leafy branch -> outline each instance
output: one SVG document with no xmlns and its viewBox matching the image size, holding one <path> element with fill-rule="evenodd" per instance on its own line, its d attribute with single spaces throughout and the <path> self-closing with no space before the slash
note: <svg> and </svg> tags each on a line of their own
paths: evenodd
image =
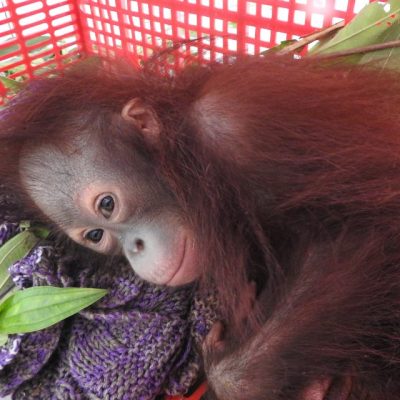
<svg viewBox="0 0 400 400">
<path fill-rule="evenodd" d="M 400 69 L 400 0 L 391 0 L 385 4 L 374 2 L 365 7 L 346 25 L 342 22 L 308 35 L 279 49 L 276 54 L 281 55 L 290 54 L 308 48 L 307 57 L 312 57 L 320 59 L 340 59 L 346 62 L 381 69 Z"/>
<path fill-rule="evenodd" d="M 32 226 L 27 222 L 21 222 L 20 227 L 20 232 L 0 247 L 0 345 L 4 345 L 8 338 L 8 334 L 31 332 L 46 328 L 65 319 L 96 302 L 108 292 L 104 289 L 88 288 L 63 288 L 48 286 L 37 286 L 17 291 L 9 273 L 9 267 L 18 261 L 23 259 L 29 255 L 42 239 L 47 238 L 49 232 L 46 228 L 39 226 Z"/>
</svg>

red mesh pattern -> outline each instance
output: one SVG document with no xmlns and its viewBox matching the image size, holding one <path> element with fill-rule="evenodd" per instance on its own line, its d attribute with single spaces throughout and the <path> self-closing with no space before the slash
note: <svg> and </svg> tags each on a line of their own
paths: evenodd
<svg viewBox="0 0 400 400">
<path fill-rule="evenodd" d="M 32 0 L 0 0 L 0 70 L 3 76 L 19 77 L 21 79 L 43 73 L 47 73 L 54 68 L 60 68 L 67 63 L 76 59 L 83 49 L 83 43 L 81 39 L 78 13 L 74 1 L 62 0 Z"/>
<path fill-rule="evenodd" d="M 360 0 L 180 0 L 84 0 L 80 2 L 81 18 L 88 52 L 114 56 L 117 52 L 140 58 L 150 56 L 157 47 L 162 48 L 176 41 L 204 38 L 201 42 L 190 43 L 181 50 L 185 53 L 199 56 L 205 61 L 219 59 L 224 54 L 233 54 L 237 52 L 256 54 L 283 41 L 307 34 L 317 29 L 351 17 L 368 1 Z"/>
<path fill-rule="evenodd" d="M 314 30 L 353 16 L 368 0 L 146 0 L 0 0 L 0 73 L 20 79 L 50 72 L 52 68 L 61 68 L 67 63 L 74 61 L 83 52 L 112 56 L 120 54 L 139 60 L 150 56 L 153 51 L 182 41 L 203 38 L 203 40 L 188 43 L 180 49 L 186 58 L 191 54 L 205 61 L 219 59 L 223 56 L 241 52 L 256 54 L 285 40 L 310 33 Z M 182 60 L 170 56 L 171 67 L 176 67 Z"/>
</svg>

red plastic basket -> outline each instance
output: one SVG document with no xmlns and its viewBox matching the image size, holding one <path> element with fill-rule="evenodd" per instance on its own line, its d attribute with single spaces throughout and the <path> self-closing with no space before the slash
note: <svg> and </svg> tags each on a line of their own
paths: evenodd
<svg viewBox="0 0 400 400">
<path fill-rule="evenodd" d="M 256 54 L 285 40 L 307 34 L 314 30 L 353 16 L 367 1 L 363 0 L 147 0 L 0 0 L 0 71 L 3 75 L 26 79 L 38 74 L 47 73 L 54 68 L 61 69 L 65 64 L 73 62 L 82 54 L 97 54 L 109 56 L 120 54 L 138 60 L 148 57 L 158 48 L 164 48 L 177 41 L 204 38 L 181 47 L 185 55 L 192 54 L 204 61 L 219 59 L 223 54 L 245 53 Z"/>
</svg>

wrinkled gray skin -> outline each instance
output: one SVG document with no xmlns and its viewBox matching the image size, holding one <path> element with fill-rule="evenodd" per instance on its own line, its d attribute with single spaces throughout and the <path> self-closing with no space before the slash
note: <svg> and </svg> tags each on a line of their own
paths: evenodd
<svg viewBox="0 0 400 400">
<path fill-rule="evenodd" d="M 23 183 L 32 199 L 41 210 L 76 242 L 101 253 L 110 254 L 124 253 L 135 272 L 144 279 L 153 283 L 176 286 L 192 282 L 198 275 L 196 261 L 196 245 L 193 234 L 183 222 L 170 196 L 157 180 L 149 167 L 139 154 L 133 154 L 129 164 L 122 170 L 113 160 L 114 155 L 95 141 L 95 138 L 82 135 L 75 139 L 67 153 L 54 146 L 50 145 L 27 151 L 21 159 L 20 170 Z M 142 106 L 139 100 L 135 99 L 128 103 L 122 112 L 122 116 L 136 126 L 146 135 L 157 135 L 159 131 L 158 122 L 151 109 Z M 113 206 L 111 211 L 102 209 L 103 198 L 112 199 Z M 88 233 L 102 231 L 101 240 L 95 242 L 89 239 Z"/>
</svg>

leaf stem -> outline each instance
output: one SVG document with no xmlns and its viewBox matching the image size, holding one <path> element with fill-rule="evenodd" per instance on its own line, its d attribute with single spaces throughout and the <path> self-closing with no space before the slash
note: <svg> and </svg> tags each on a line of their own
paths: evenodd
<svg viewBox="0 0 400 400">
<path fill-rule="evenodd" d="M 344 20 L 321 30 L 319 30 L 303 37 L 295 43 L 287 46 L 283 49 L 276 53 L 279 55 L 285 55 L 294 51 L 302 48 L 315 41 L 323 38 L 333 32 L 344 27 L 345 23 Z"/>
<path fill-rule="evenodd" d="M 395 48 L 400 47 L 400 40 L 396 40 L 383 43 L 375 44 L 357 48 L 340 51 L 324 55 L 310 55 L 309 57 L 320 59 L 329 59 L 343 57 L 358 54 L 366 53 L 383 50 L 389 48 Z"/>
</svg>

